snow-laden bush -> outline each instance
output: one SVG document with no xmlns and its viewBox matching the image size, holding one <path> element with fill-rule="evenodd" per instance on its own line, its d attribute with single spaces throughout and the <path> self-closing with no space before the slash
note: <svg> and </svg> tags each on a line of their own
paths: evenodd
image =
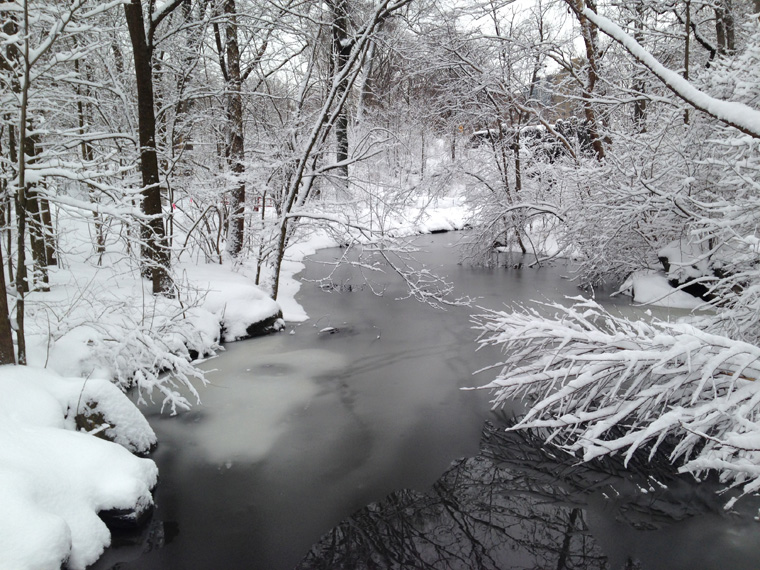
<svg viewBox="0 0 760 570">
<path fill-rule="evenodd" d="M 179 296 L 172 298 L 152 295 L 145 290 L 146 284 L 137 276 L 120 270 L 121 266 L 103 267 L 97 270 L 81 263 L 70 268 L 51 271 L 51 292 L 30 294 L 28 302 L 27 335 L 29 339 L 31 364 L 51 368 L 72 377 L 99 378 L 113 381 L 123 390 L 134 386 L 137 390 L 139 403 L 156 397 L 174 414 L 178 408 L 187 408 L 199 398 L 192 381 L 204 382 L 202 372 L 191 363 L 193 359 L 213 352 L 219 345 L 219 317 L 202 307 L 205 297 L 202 290 L 185 282 Z"/>
<path fill-rule="evenodd" d="M 698 477 L 711 468 L 720 471 L 722 482 L 742 488 L 743 495 L 760 489 L 760 347 L 712 334 L 682 323 L 632 321 L 611 315 L 595 302 L 578 298 L 573 308 L 555 304 L 543 306 L 556 314 L 548 318 L 534 308 L 508 312 L 491 312 L 475 317 L 481 345 L 496 345 L 504 351 L 507 359 L 484 370 L 498 370 L 496 378 L 482 388 L 494 390 L 496 407 L 516 397 L 526 401 L 530 408 L 513 429 L 540 428 L 544 437 L 587 461 L 603 455 L 624 454 L 626 465 L 636 452 L 647 453 L 650 459 L 659 451 L 666 450 L 671 461 Z"/>
</svg>

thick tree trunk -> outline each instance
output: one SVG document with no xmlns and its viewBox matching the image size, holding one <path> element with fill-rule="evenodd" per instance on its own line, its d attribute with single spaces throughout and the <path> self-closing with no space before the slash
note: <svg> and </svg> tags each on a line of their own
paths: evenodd
<svg viewBox="0 0 760 570">
<path fill-rule="evenodd" d="M 349 39 L 348 32 L 349 21 L 348 16 L 348 0 L 332 0 L 328 3 L 332 13 L 332 69 L 333 81 L 343 72 L 351 54 L 352 43 Z M 335 123 L 336 151 L 336 163 L 340 165 L 336 171 L 346 185 L 348 178 L 348 152 L 349 148 L 348 135 L 348 123 L 347 106 L 343 105 Z M 341 83 L 336 97 L 340 100 L 344 95 L 347 87 L 345 78 Z"/>
<path fill-rule="evenodd" d="M 240 65 L 240 54 L 238 40 L 238 28 L 236 18 L 236 9 L 234 0 L 225 0 L 224 7 L 224 12 L 227 18 L 225 33 L 225 43 L 227 88 L 226 95 L 228 126 L 229 130 L 228 139 L 227 159 L 234 177 L 234 187 L 230 194 L 230 222 L 227 235 L 227 251 L 233 258 L 241 253 L 244 240 L 245 218 L 245 197 L 246 191 L 244 179 L 245 168 L 244 161 L 245 157 L 242 88 L 242 77 Z"/>
<path fill-rule="evenodd" d="M 144 215 L 151 217 L 143 224 L 142 241 L 143 274 L 151 278 L 154 294 L 171 292 L 172 284 L 168 271 L 170 260 L 162 214 L 162 206 L 158 164 L 155 140 L 156 126 L 151 58 L 152 52 L 147 43 L 142 8 L 140 0 L 131 0 L 124 8 L 134 55 L 138 105 L 138 124 L 142 181 L 142 208 Z"/>
<path fill-rule="evenodd" d="M 2 251 L 2 244 L 0 244 L 0 364 L 14 364 L 16 361 L 14 353 L 13 334 L 8 303 L 6 278 L 3 266 Z M 7 236 L 8 258 L 8 273 L 11 280 L 13 280 L 12 245 L 12 214 L 11 199 L 8 193 L 9 189 L 8 182 L 5 178 L 2 182 L 2 204 L 3 216 L 0 220 L 4 226 L 4 232 Z M 5 116 L 8 127 L 8 156 L 11 165 L 17 165 L 19 161 L 15 128 L 9 112 Z M 18 64 L 21 58 L 17 48 L 12 42 L 5 49 L 4 57 L 0 57 L 0 71 L 11 72 L 11 63 Z M 2 23 L 2 30 L 9 38 L 18 32 L 18 24 L 12 15 Z M 20 94 L 20 86 L 11 73 L 11 87 L 15 94 Z"/>
</svg>

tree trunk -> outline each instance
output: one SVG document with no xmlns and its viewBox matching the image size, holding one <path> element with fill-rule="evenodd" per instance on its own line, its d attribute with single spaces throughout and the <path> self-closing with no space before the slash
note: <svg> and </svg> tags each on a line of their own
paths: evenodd
<svg viewBox="0 0 760 570">
<path fill-rule="evenodd" d="M 363 63 L 364 70 L 359 91 L 359 95 L 357 104 L 356 119 L 357 124 L 361 123 L 364 117 L 366 110 L 372 99 L 372 74 L 374 65 L 376 44 L 374 40 L 369 45 Z M 377 28 L 378 33 L 382 30 L 383 23 L 381 22 Z"/>
<path fill-rule="evenodd" d="M 0 365 L 9 364 L 15 364 L 14 348 L 13 344 L 12 331 L 9 316 L 9 307 L 7 301 L 7 291 L 4 271 L 2 269 L 3 264 L 2 253 L 2 249 L 0 246 Z"/>
<path fill-rule="evenodd" d="M 582 101 L 586 123 L 594 151 L 598 160 L 603 160 L 605 156 L 604 146 L 599 133 L 598 122 L 592 102 L 593 93 L 598 76 L 598 60 L 599 54 L 597 36 L 597 30 L 583 14 L 582 10 L 587 7 L 596 13 L 595 3 L 590 0 L 565 0 L 575 12 L 580 25 L 586 51 L 587 67 L 587 83 L 583 90 Z"/>
<path fill-rule="evenodd" d="M 637 71 L 632 86 L 637 95 L 633 105 L 633 117 L 634 125 L 638 133 L 645 133 L 647 129 L 646 121 L 647 107 L 647 101 L 643 96 L 646 89 L 646 74 L 641 71 Z M 641 4 L 637 4 L 635 9 L 634 32 L 634 38 L 640 45 L 643 41 L 643 20 L 645 13 L 645 7 Z"/>
<path fill-rule="evenodd" d="M 690 28 L 691 24 L 691 11 L 690 0 L 686 0 L 685 5 L 685 34 L 684 57 L 684 71 L 683 73 L 684 79 L 689 80 L 690 57 L 690 38 L 691 32 Z M 690 119 L 689 110 L 688 108 L 684 110 L 684 123 L 689 125 Z"/>
<path fill-rule="evenodd" d="M 86 164 L 92 162 L 94 158 L 92 146 L 84 140 L 84 136 L 87 119 L 85 109 L 85 105 L 82 99 L 87 93 L 85 88 L 77 85 L 77 92 L 79 96 L 77 103 L 77 109 L 79 128 L 79 132 L 82 139 L 80 143 L 80 150 L 83 162 Z M 97 265 L 100 266 L 102 262 L 102 257 L 106 250 L 105 245 L 104 223 L 96 207 L 92 210 L 95 232 L 95 252 L 98 257 Z M 98 204 L 98 199 L 91 190 L 88 194 L 90 201 L 94 204 Z M 75 73 L 78 75 L 80 71 L 79 60 L 74 60 Z M 90 73 L 86 71 L 85 76 L 88 83 L 91 81 Z"/>
<path fill-rule="evenodd" d="M 34 270 L 33 280 L 34 290 L 49 291 L 49 280 L 47 268 L 47 249 L 45 243 L 46 228 L 43 223 L 39 199 L 41 198 L 34 185 L 28 184 L 25 193 L 25 201 L 26 211 Z M 34 162 L 38 151 L 37 136 L 27 136 L 25 142 L 27 159 L 27 163 Z"/>
<path fill-rule="evenodd" d="M 152 73 L 152 52 L 147 43 L 142 8 L 140 0 L 133 0 L 128 4 L 123 5 L 133 50 L 136 79 L 138 107 L 138 124 L 142 181 L 142 210 L 145 215 L 150 217 L 143 225 L 141 234 L 143 242 L 142 247 L 143 275 L 152 279 L 153 294 L 172 292 L 172 284 L 168 271 L 170 259 L 162 216 L 162 206 L 158 164 L 155 139 L 156 127 Z"/>
<path fill-rule="evenodd" d="M 46 252 L 44 236 L 44 231 L 42 223 L 38 194 L 32 186 L 27 189 L 26 204 L 26 213 L 28 217 L 27 223 L 28 223 L 34 271 L 33 281 L 35 290 L 45 291 L 49 291 L 49 280 L 46 261 Z"/>
<path fill-rule="evenodd" d="M 236 17 L 236 9 L 234 0 L 225 0 L 224 7 L 224 12 L 227 18 L 225 30 L 226 75 L 227 81 L 226 97 L 228 125 L 229 132 L 228 139 L 227 159 L 234 178 L 234 187 L 230 194 L 230 221 L 227 236 L 227 252 L 233 257 L 237 257 L 241 252 L 244 240 L 245 218 L 245 197 L 246 191 L 244 179 L 245 169 L 244 161 L 245 157 L 242 91 L 242 78 L 240 64 L 240 54 L 238 40 L 238 27 Z"/>
<path fill-rule="evenodd" d="M 23 3 L 23 52 L 22 56 L 23 80 L 20 85 L 20 109 L 18 127 L 19 132 L 17 157 L 18 161 L 17 173 L 18 177 L 18 185 L 16 195 L 17 240 L 17 268 L 15 284 L 16 290 L 16 322 L 17 344 L 17 363 L 23 366 L 27 363 L 24 320 L 25 314 L 25 295 L 28 290 L 25 251 L 26 217 L 26 201 L 27 129 L 29 92 L 29 86 L 31 74 L 30 65 L 29 26 L 28 4 Z"/>
<path fill-rule="evenodd" d="M 46 197 L 38 194 L 40 222 L 43 234 L 42 235 L 44 243 L 44 261 L 46 266 L 57 266 L 55 231 L 53 225 L 52 214 L 49 201 Z"/>
<path fill-rule="evenodd" d="M 719 54 L 726 55 L 735 52 L 735 24 L 733 12 L 732 0 L 717 0 L 715 7 L 715 17 L 716 35 Z"/>
<path fill-rule="evenodd" d="M 349 41 L 348 32 L 349 21 L 348 16 L 348 0 L 330 0 L 328 4 L 332 13 L 332 75 L 334 82 L 344 70 L 350 56 L 353 42 Z M 335 127 L 336 147 L 336 163 L 340 165 L 337 169 L 338 177 L 339 175 L 347 186 L 348 179 L 348 125 L 347 106 L 343 105 L 336 119 Z M 343 99 L 347 86 L 345 77 L 340 83 L 337 95 L 338 100 Z"/>
</svg>

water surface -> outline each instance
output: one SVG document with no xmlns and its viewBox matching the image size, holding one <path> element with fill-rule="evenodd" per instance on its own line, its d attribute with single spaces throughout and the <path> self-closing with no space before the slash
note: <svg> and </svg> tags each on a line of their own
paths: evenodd
<svg viewBox="0 0 760 570">
<path fill-rule="evenodd" d="M 328 285 L 305 281 L 299 299 L 312 319 L 274 336 L 230 344 L 223 356 L 205 363 L 211 385 L 202 391 L 203 406 L 171 418 L 148 412 L 161 444 L 153 456 L 160 468 L 161 482 L 155 494 L 156 510 L 151 525 L 137 536 L 120 537 L 123 547 L 110 549 L 95 568 L 192 570 L 214 568 L 277 570 L 295 568 L 309 552 L 304 568 L 324 566 L 325 555 L 337 561 L 341 552 L 309 549 L 342 521 L 373 503 L 384 512 L 387 501 L 411 500 L 424 524 L 424 511 L 413 500 L 427 497 L 439 478 L 458 458 L 479 456 L 484 420 L 497 418 L 491 413 L 486 392 L 461 391 L 462 387 L 486 383 L 490 378 L 472 378 L 472 372 L 494 362 L 499 356 L 491 349 L 476 352 L 469 316 L 475 309 L 458 306 L 439 311 L 410 299 L 395 300 L 406 292 L 400 280 L 389 274 L 374 277 L 378 297 L 350 267 L 334 272 Z M 562 299 L 579 293 L 562 264 L 533 268 L 473 268 L 456 265 L 455 233 L 421 237 L 420 246 L 431 251 L 421 257 L 430 269 L 448 277 L 462 294 L 477 298 L 476 305 L 497 309 L 507 303 Z M 544 514 L 524 529 L 548 538 L 552 552 L 561 551 L 538 519 L 550 518 L 568 536 L 569 517 L 575 512 L 570 534 L 589 546 L 593 566 L 629 561 L 640 550 L 662 548 L 641 529 L 618 520 L 598 493 L 569 502 L 561 483 L 542 479 L 539 510 Z M 736 526 L 717 515 L 711 498 L 705 507 L 656 532 L 691 549 L 686 537 L 712 525 L 716 536 L 732 536 L 743 553 L 747 548 L 747 516 Z M 518 498 L 507 508 L 494 504 L 494 511 L 535 511 L 523 488 L 507 494 Z M 494 567 L 540 567 L 544 562 L 520 554 L 511 566 L 499 561 Z M 303 276 L 308 280 L 323 277 L 328 269 L 312 261 Z M 493 480 L 495 472 L 483 473 L 485 462 L 477 459 L 455 465 L 475 466 L 478 477 Z M 659 553 L 643 569 L 677 568 Z M 517 471 L 502 479 L 525 481 L 525 467 L 510 465 Z M 343 252 L 326 249 L 315 260 L 331 261 Z M 347 558 L 345 568 L 360 567 L 358 560 Z M 674 526 L 683 529 L 670 536 L 661 534 Z M 714 517 L 698 523 L 702 512 Z M 468 559 L 461 567 L 479 567 Z M 760 559 L 760 547 L 749 551 Z M 721 568 L 707 565 L 690 568 Z"/>
</svg>

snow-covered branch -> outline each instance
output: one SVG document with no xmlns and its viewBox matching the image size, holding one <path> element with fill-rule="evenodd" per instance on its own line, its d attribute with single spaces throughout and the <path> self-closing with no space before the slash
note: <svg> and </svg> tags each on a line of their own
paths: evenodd
<svg viewBox="0 0 760 570">
<path fill-rule="evenodd" d="M 494 406 L 519 397 L 529 403 L 529 410 L 513 429 L 538 428 L 547 441 L 553 441 L 588 461 L 601 456 L 623 453 L 627 463 L 637 451 L 645 451 L 651 459 L 658 449 L 667 447 L 671 461 L 682 463 L 681 470 L 697 474 L 715 468 L 727 484 L 742 487 L 743 495 L 760 489 L 760 366 L 760 347 L 712 334 L 685 324 L 633 322 L 611 315 L 595 302 L 577 297 L 575 306 L 544 305 L 541 312 L 533 308 L 512 312 L 491 312 L 475 317 L 476 329 L 481 330 L 479 344 L 499 346 L 507 356 L 505 361 L 484 370 L 499 370 L 495 379 L 483 387 L 495 391 Z M 556 312 L 553 317 L 542 316 L 547 310 Z"/>
<path fill-rule="evenodd" d="M 693 84 L 676 72 L 667 68 L 633 38 L 612 21 L 587 8 L 583 10 L 583 15 L 606 34 L 619 43 L 640 62 L 645 66 L 672 91 L 679 97 L 691 105 L 724 123 L 733 127 L 755 138 L 760 138 L 760 111 L 741 102 L 727 101 L 715 98 L 696 88 Z"/>
</svg>

